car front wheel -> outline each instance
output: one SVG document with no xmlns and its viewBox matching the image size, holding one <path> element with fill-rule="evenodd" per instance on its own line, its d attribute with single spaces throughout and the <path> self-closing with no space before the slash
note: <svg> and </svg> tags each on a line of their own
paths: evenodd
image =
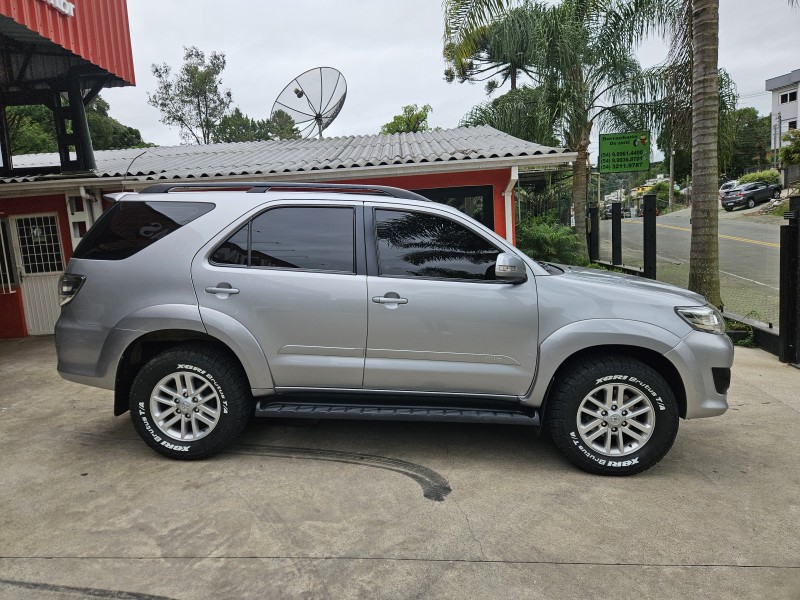
<svg viewBox="0 0 800 600">
<path fill-rule="evenodd" d="M 130 414 L 137 432 L 152 449 L 171 458 L 186 460 L 202 459 L 214 455 L 239 436 L 252 412 L 252 397 L 242 368 L 234 359 L 210 345 L 185 345 L 160 353 L 145 364 L 134 379 L 130 395 Z"/>
<path fill-rule="evenodd" d="M 747 202 L 747 206 L 748 208 L 752 208 L 755 206 L 755 202 L 753 198 L 749 198 Z"/>
<path fill-rule="evenodd" d="M 548 418 L 550 433 L 556 445 L 574 465 L 590 473 L 606 475 L 632 475 L 648 469 L 660 461 L 672 446 L 678 430 L 679 412 L 673 391 L 660 374 L 644 363 L 625 356 L 596 358 L 567 366 L 568 371 L 555 382 L 548 405 Z"/>
<path fill-rule="evenodd" d="M 773 191 L 772 198 L 775 199 L 779 199 L 781 196 L 781 191 L 776 189 L 776 190 Z"/>
</svg>

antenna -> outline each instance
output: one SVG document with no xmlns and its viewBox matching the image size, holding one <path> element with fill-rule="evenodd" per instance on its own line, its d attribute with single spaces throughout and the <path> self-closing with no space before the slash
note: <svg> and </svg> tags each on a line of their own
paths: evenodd
<svg viewBox="0 0 800 600">
<path fill-rule="evenodd" d="M 128 174 L 129 176 L 130 169 L 135 161 L 142 156 L 148 152 L 148 150 L 145 150 L 139 154 L 132 159 L 125 171 L 121 185 L 121 191 L 125 191 L 124 187 Z"/>
<path fill-rule="evenodd" d="M 279 94 L 272 108 L 271 119 L 279 110 L 291 116 L 304 138 L 309 138 L 316 134 L 322 140 L 322 131 L 330 125 L 339 113 L 345 101 L 347 90 L 346 80 L 339 70 L 329 67 L 317 67 L 304 72 L 292 80 Z"/>
</svg>

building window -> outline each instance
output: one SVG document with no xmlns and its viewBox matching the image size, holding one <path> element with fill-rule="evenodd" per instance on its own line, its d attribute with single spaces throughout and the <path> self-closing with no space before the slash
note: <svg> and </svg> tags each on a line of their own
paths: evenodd
<svg viewBox="0 0 800 600">
<path fill-rule="evenodd" d="M 797 91 L 791 91 L 793 92 L 788 92 L 780 95 L 780 103 L 783 104 L 797 101 Z"/>
<path fill-rule="evenodd" d="M 462 187 L 412 190 L 433 201 L 449 205 L 457 209 L 478 221 L 490 229 L 494 229 L 493 192 L 492 186 L 466 186 Z"/>
<path fill-rule="evenodd" d="M 797 120 L 793 120 L 788 122 L 788 129 L 791 130 L 797 129 Z"/>
</svg>

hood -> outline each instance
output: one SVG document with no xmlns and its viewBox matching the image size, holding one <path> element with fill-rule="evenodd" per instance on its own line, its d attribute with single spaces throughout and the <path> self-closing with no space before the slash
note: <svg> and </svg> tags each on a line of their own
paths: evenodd
<svg viewBox="0 0 800 600">
<path fill-rule="evenodd" d="M 707 304 L 707 300 L 701 295 L 670 284 L 631 275 L 610 272 L 604 270 L 564 265 L 557 266 L 564 271 L 563 275 L 556 276 L 572 283 L 589 287 L 600 286 L 606 292 L 617 294 L 640 296 L 640 300 L 648 300 L 653 304 L 677 306 L 701 306 Z"/>
</svg>

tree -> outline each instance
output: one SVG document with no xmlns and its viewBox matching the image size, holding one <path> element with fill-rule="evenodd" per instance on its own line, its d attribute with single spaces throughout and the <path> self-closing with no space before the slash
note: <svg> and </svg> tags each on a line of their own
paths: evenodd
<svg viewBox="0 0 800 600">
<path fill-rule="evenodd" d="M 620 20 L 615 14 L 617 3 L 582 0 L 565 0 L 556 5 L 534 2 L 524 4 L 528 26 L 525 36 L 528 43 L 525 58 L 528 69 L 547 106 L 551 107 L 555 128 L 567 147 L 578 154 L 573 164 L 573 197 L 576 231 L 587 256 L 586 233 L 586 216 L 589 146 L 591 135 L 596 125 L 618 126 L 625 115 L 620 109 L 645 96 L 648 82 L 633 53 L 635 38 L 619 28 Z M 457 55 L 468 57 L 478 49 L 479 33 L 506 2 L 495 0 L 445 0 L 445 35 Z"/>
<path fill-rule="evenodd" d="M 381 128 L 380 133 L 386 135 L 398 133 L 414 133 L 429 130 L 428 121 L 428 114 L 433 111 L 431 105 L 425 104 L 420 108 L 415 104 L 403 106 L 403 111 L 400 115 L 396 115 L 389 123 L 384 124 Z"/>
<path fill-rule="evenodd" d="M 219 124 L 212 133 L 212 141 L 215 143 L 256 141 L 270 140 L 272 137 L 268 120 L 255 120 L 249 117 L 245 114 L 237 107 L 229 114 L 221 118 Z"/>
<path fill-rule="evenodd" d="M 445 81 L 452 82 L 457 79 L 460 83 L 489 80 L 486 85 L 486 92 L 490 93 L 510 80 L 511 91 L 517 89 L 518 75 L 523 74 L 531 75 L 527 62 L 527 53 L 531 43 L 528 37 L 532 31 L 529 12 L 523 6 L 509 11 L 499 20 L 479 29 L 475 36 L 476 49 L 466 58 L 462 56 L 457 45 L 453 43 L 445 44 L 444 55 L 447 65 L 445 72 Z M 499 83 L 495 78 L 499 76 Z"/>
<path fill-rule="evenodd" d="M 800 164 L 800 130 L 796 129 L 792 129 L 782 136 L 782 140 L 789 143 L 780 149 L 780 161 L 784 166 Z"/>
<path fill-rule="evenodd" d="M 12 155 L 58 151 L 55 123 L 52 111 L 44 105 L 9 107 L 7 112 Z M 86 112 L 93 148 L 99 150 L 146 147 L 151 145 L 143 141 L 139 130 L 122 124 L 107 114 L 111 106 L 100 96 L 96 96 L 86 108 Z"/>
<path fill-rule="evenodd" d="M 274 111 L 269 120 L 270 132 L 274 139 L 284 140 L 301 139 L 300 130 L 296 127 L 295 122 L 289 114 L 279 109 Z"/>
<path fill-rule="evenodd" d="M 224 53 L 211 52 L 207 62 L 204 52 L 195 47 L 184 47 L 184 61 L 178 73 L 173 75 L 171 67 L 165 63 L 160 65 L 152 64 L 151 69 L 158 82 L 156 90 L 153 94 L 148 94 L 148 103 L 161 111 L 161 122 L 179 127 L 182 140 L 187 143 L 210 144 L 222 119 L 228 114 L 232 103 L 232 95 L 230 90 L 222 88 L 221 73 L 225 69 L 226 61 Z"/>
<path fill-rule="evenodd" d="M 285 111 L 279 110 L 275 111 L 270 119 L 264 120 L 252 119 L 237 107 L 229 114 L 223 117 L 213 133 L 212 139 L 214 143 L 261 141 L 277 139 L 300 139 L 300 133 L 290 116 Z"/>
<path fill-rule="evenodd" d="M 495 99 L 476 106 L 461 119 L 460 126 L 487 125 L 521 139 L 549 146 L 558 146 L 560 142 L 555 137 L 553 128 L 554 118 L 551 107 L 547 106 L 543 91 L 537 88 L 524 86 L 513 90 Z"/>
</svg>

